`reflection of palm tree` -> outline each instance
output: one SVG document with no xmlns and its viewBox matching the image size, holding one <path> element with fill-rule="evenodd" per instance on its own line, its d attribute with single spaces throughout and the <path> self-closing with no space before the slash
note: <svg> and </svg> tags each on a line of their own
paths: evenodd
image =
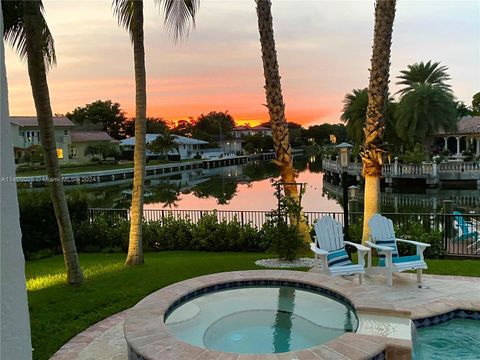
<svg viewBox="0 0 480 360">
<path fill-rule="evenodd" d="M 275 318 L 274 329 L 274 340 L 273 338 L 274 352 L 277 353 L 286 352 L 290 351 L 292 326 L 292 321 L 295 304 L 295 289 L 291 287 L 280 287 L 278 292 L 277 311 Z"/>
<path fill-rule="evenodd" d="M 161 184 L 155 188 L 153 196 L 149 198 L 149 202 L 159 202 L 163 203 L 163 208 L 169 207 L 170 208 L 174 207 L 178 207 L 177 203 L 180 199 L 179 197 L 181 190 L 180 185 L 170 184 Z"/>
<path fill-rule="evenodd" d="M 347 332 L 351 332 L 353 331 L 352 316 L 350 308 L 347 307 L 345 314 L 344 331 Z"/>
<path fill-rule="evenodd" d="M 225 205 L 236 195 L 237 191 L 237 180 L 231 180 L 225 181 L 223 177 L 218 176 L 210 179 L 209 180 L 198 185 L 193 189 L 193 192 L 196 197 L 203 198 L 207 198 L 211 196 L 217 199 L 217 203 L 221 205 Z"/>
</svg>

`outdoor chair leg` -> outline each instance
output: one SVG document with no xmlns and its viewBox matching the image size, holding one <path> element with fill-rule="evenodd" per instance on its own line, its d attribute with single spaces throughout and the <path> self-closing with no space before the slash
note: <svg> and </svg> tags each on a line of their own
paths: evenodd
<svg viewBox="0 0 480 360">
<path fill-rule="evenodd" d="M 421 283 L 422 279 L 422 269 L 417 269 L 417 283 Z"/>
<path fill-rule="evenodd" d="M 359 285 L 362 285 L 363 281 L 363 274 L 359 273 Z"/>
<path fill-rule="evenodd" d="M 386 275 L 387 281 L 387 286 L 392 287 L 393 285 L 393 272 L 390 270 L 388 270 Z"/>
</svg>

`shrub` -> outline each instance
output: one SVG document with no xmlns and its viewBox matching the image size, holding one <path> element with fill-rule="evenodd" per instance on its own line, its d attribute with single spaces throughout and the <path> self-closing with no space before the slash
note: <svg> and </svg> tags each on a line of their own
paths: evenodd
<svg viewBox="0 0 480 360">
<path fill-rule="evenodd" d="M 268 245 L 268 249 L 278 255 L 281 260 L 293 261 L 297 258 L 299 253 L 303 251 L 306 245 L 303 240 L 303 238 L 296 226 L 290 226 L 284 221 L 280 221 L 274 218 L 265 223 L 261 230 L 261 236 L 264 245 Z"/>
<path fill-rule="evenodd" d="M 424 252 L 424 257 L 428 259 L 437 259 L 445 255 L 446 253 L 443 243 L 443 239 L 442 232 L 437 230 L 432 230 L 429 226 L 425 226 L 417 222 L 413 222 L 400 231 L 396 231 L 397 236 L 404 239 L 427 243 L 432 246 L 426 248 Z M 399 242 L 398 244 L 398 248 L 400 255 L 412 255 L 412 245 Z"/>
<path fill-rule="evenodd" d="M 60 252 L 61 250 L 58 228 L 49 192 L 45 190 L 37 191 L 19 191 L 19 195 L 20 223 L 22 231 L 22 245 L 26 258 L 30 258 L 31 254 L 40 250 L 49 249 L 55 252 Z M 88 206 L 86 199 L 81 197 L 72 198 L 68 196 L 67 201 L 73 229 L 86 219 Z"/>
</svg>

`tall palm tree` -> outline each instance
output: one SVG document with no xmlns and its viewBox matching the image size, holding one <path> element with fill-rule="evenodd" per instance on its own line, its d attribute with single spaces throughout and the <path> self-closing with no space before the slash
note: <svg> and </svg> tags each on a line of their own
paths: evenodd
<svg viewBox="0 0 480 360">
<path fill-rule="evenodd" d="M 405 85 L 405 87 L 397 92 L 402 95 L 412 90 L 415 85 L 426 84 L 437 86 L 449 92 L 451 91 L 451 86 L 445 83 L 451 78 L 447 72 L 448 68 L 445 66 L 440 66 L 440 62 L 433 63 L 429 61 L 425 64 L 422 60 L 420 63 L 416 63 L 407 66 L 408 70 L 402 70 L 401 75 L 397 77 L 400 81 L 395 84 L 400 85 Z"/>
<path fill-rule="evenodd" d="M 112 6 L 120 25 L 128 29 L 134 50 L 134 59 L 136 108 L 134 162 L 134 175 L 131 210 L 131 219 L 128 254 L 125 265 L 134 265 L 143 263 L 142 239 L 143 195 L 144 191 L 146 136 L 146 109 L 147 105 L 146 92 L 146 70 L 145 65 L 143 0 L 113 0 Z M 165 15 L 164 22 L 176 41 L 188 33 L 191 23 L 194 23 L 196 13 L 198 9 L 199 0 L 155 0 L 157 4 L 162 7 Z"/>
<path fill-rule="evenodd" d="M 398 136 L 408 144 L 413 145 L 416 143 L 420 143 L 429 148 L 433 140 L 433 135 L 441 129 L 445 131 L 455 130 L 458 114 L 455 101 L 451 92 L 445 90 L 441 87 L 429 84 L 416 84 L 411 87 L 411 89 L 402 96 L 398 104 L 396 115 L 396 129 Z"/>
<path fill-rule="evenodd" d="M 289 138 L 288 125 L 285 116 L 285 104 L 283 98 L 280 79 L 279 68 L 276 52 L 273 25 L 273 19 L 271 11 L 271 0 L 255 0 L 257 7 L 257 14 L 260 37 L 265 84 L 266 100 L 269 113 L 276 156 L 275 164 L 279 166 L 282 182 L 286 184 L 294 184 L 292 185 L 284 185 L 284 189 L 286 197 L 298 205 L 300 200 L 298 189 L 295 184 L 296 178 L 293 166 L 293 160 Z M 306 242 L 312 242 L 305 219 L 300 215 L 300 219 L 292 218 L 291 220 L 299 225 L 299 229 Z"/>
<path fill-rule="evenodd" d="M 4 12 L 4 38 L 11 43 L 22 59 L 27 61 L 30 81 L 40 130 L 42 146 L 45 152 L 45 161 L 50 193 L 58 225 L 60 238 L 67 274 L 67 281 L 74 286 L 83 283 L 83 277 L 74 240 L 74 236 L 64 190 L 62 182 L 56 148 L 53 120 L 46 74 L 49 67 L 56 63 L 53 37 L 43 16 L 43 5 L 41 1 L 2 1 L 2 8 Z"/>
<path fill-rule="evenodd" d="M 363 175 L 365 179 L 364 210 L 364 217 L 362 241 L 367 242 L 369 237 L 368 221 L 372 215 L 379 211 L 380 189 L 380 178 L 382 169 L 384 149 L 383 137 L 386 121 L 385 121 L 388 98 L 388 91 L 391 45 L 396 0 L 377 0 L 375 6 L 375 15 L 374 36 L 370 72 L 370 78 L 368 90 L 368 103 L 366 115 L 365 140 L 361 154 L 363 166 Z"/>
</svg>

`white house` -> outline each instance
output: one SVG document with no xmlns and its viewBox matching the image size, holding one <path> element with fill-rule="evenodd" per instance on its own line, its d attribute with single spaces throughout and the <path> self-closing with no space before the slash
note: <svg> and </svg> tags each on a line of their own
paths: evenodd
<svg viewBox="0 0 480 360">
<path fill-rule="evenodd" d="M 169 151 L 168 154 L 170 156 L 178 156 L 182 159 L 191 159 L 202 152 L 202 145 L 208 144 L 208 142 L 202 140 L 185 137 L 177 135 L 172 135 L 176 144 L 176 148 Z M 131 137 L 120 141 L 120 147 L 124 153 L 133 152 L 135 145 L 135 137 Z M 157 137 L 162 135 L 156 134 L 146 134 L 146 143 L 148 144 L 154 141 Z M 155 157 L 159 155 L 148 150 L 147 151 L 146 157 Z"/>
</svg>

